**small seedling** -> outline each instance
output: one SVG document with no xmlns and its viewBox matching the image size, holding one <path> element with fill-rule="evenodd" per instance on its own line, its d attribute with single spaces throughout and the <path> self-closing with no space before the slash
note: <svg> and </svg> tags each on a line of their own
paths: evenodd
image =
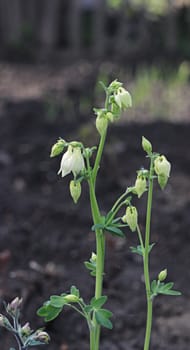
<svg viewBox="0 0 190 350">
<path fill-rule="evenodd" d="M 20 312 L 22 301 L 23 300 L 16 297 L 13 301 L 4 306 L 7 314 L 7 316 L 0 314 L 0 326 L 5 328 L 15 337 L 17 344 L 17 349 L 20 350 L 27 350 L 31 347 L 41 345 L 48 344 L 50 339 L 48 334 L 42 329 L 37 329 L 39 330 L 34 331 L 30 328 L 30 324 L 28 322 L 23 325 L 21 325 L 20 320 Z M 13 346 L 10 350 L 16 350 Z"/>
</svg>

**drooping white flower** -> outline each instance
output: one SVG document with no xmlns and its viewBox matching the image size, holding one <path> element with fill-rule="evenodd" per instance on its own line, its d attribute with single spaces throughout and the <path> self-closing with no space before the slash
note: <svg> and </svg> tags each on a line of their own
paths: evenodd
<svg viewBox="0 0 190 350">
<path fill-rule="evenodd" d="M 114 95 L 114 97 L 116 104 L 120 107 L 118 108 L 124 109 L 128 109 L 126 108 L 132 107 L 132 99 L 130 94 L 127 90 L 122 87 L 119 87 L 117 91 Z"/>
<path fill-rule="evenodd" d="M 71 172 L 72 172 L 75 177 L 85 166 L 84 161 L 84 159 L 81 152 L 81 148 L 79 147 L 74 147 L 71 145 L 69 145 L 68 148 L 67 152 L 65 152 L 62 158 L 59 171 L 58 172 L 59 175 L 61 172 L 61 176 L 63 177 L 67 175 Z"/>
</svg>

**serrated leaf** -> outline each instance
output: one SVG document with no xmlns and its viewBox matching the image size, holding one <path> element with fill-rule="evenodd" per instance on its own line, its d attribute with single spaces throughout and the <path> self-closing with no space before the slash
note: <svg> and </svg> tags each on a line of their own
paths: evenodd
<svg viewBox="0 0 190 350">
<path fill-rule="evenodd" d="M 71 294 L 77 296 L 79 299 L 80 295 L 79 289 L 76 288 L 76 286 L 71 286 L 70 291 Z"/>
<path fill-rule="evenodd" d="M 119 227 L 112 226 L 107 226 L 109 227 L 105 227 L 106 231 L 110 232 L 113 236 L 114 235 L 121 237 L 125 237 L 124 233 L 122 232 L 123 231 L 118 228 Z"/>
<path fill-rule="evenodd" d="M 103 310 L 97 310 L 99 311 L 95 311 L 95 317 L 98 324 L 106 328 L 111 329 L 113 328 L 112 322 L 106 317 L 105 316 L 103 312 L 101 311 Z"/>
<path fill-rule="evenodd" d="M 104 305 L 107 300 L 107 296 L 101 296 L 100 298 L 96 299 L 97 298 L 92 298 L 91 301 L 91 306 L 95 309 L 99 309 Z"/>
</svg>

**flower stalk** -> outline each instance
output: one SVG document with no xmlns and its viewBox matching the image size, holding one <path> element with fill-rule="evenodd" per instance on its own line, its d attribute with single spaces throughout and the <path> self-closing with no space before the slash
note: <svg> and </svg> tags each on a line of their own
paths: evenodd
<svg viewBox="0 0 190 350">
<path fill-rule="evenodd" d="M 153 162 L 153 156 L 151 156 L 150 168 L 149 175 L 148 184 L 149 182 L 148 191 L 147 209 L 146 218 L 145 240 L 145 244 L 143 258 L 144 274 L 146 291 L 147 309 L 146 331 L 145 335 L 144 350 L 148 350 L 150 345 L 150 342 L 152 323 L 153 301 L 151 297 L 150 277 L 149 268 L 149 255 L 150 237 L 151 215 L 152 208 L 153 186 L 153 177 L 154 173 Z"/>
</svg>

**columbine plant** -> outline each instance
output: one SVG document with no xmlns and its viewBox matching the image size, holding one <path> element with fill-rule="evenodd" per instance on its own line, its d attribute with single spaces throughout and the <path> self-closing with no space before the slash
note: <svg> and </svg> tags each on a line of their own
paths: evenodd
<svg viewBox="0 0 190 350">
<path fill-rule="evenodd" d="M 21 325 L 20 320 L 20 312 L 22 301 L 23 300 L 16 297 L 12 302 L 6 305 L 5 306 L 6 312 L 8 316 L 7 318 L 5 315 L 0 314 L 0 326 L 1 326 L 7 329 L 15 338 L 17 342 L 18 346 L 18 350 L 27 350 L 31 347 L 41 345 L 48 344 L 50 339 L 48 334 L 42 329 L 37 329 L 39 330 L 34 331 L 30 328 L 30 324 L 28 322 L 23 325 Z M 10 350 L 15 350 L 14 348 L 10 348 Z"/>
<path fill-rule="evenodd" d="M 51 153 L 51 157 L 55 157 L 63 153 L 60 168 L 58 172 L 63 177 L 71 173 L 74 177 L 70 182 L 70 194 L 76 204 L 81 196 L 81 185 L 82 181 L 88 181 L 91 210 L 93 223 L 92 229 L 95 233 L 96 241 L 96 253 L 92 252 L 90 260 L 85 262 L 85 266 L 89 271 L 91 276 L 95 277 L 95 290 L 94 295 L 89 302 L 84 301 L 78 289 L 73 285 L 68 293 L 64 293 L 60 295 L 53 295 L 38 311 L 38 315 L 44 317 L 45 321 L 50 321 L 56 318 L 61 312 L 65 306 L 67 306 L 77 311 L 82 317 L 86 319 L 90 335 L 90 350 L 99 350 L 100 337 L 101 327 L 112 328 L 112 323 L 110 319 L 112 315 L 111 311 L 103 307 L 107 300 L 107 296 L 104 296 L 102 290 L 104 271 L 105 245 L 105 235 L 109 233 L 116 236 L 124 237 L 123 228 L 127 225 L 133 232 L 137 232 L 140 244 L 136 247 L 131 248 L 133 252 L 140 254 L 143 258 L 144 273 L 147 301 L 147 320 L 144 350 L 149 350 L 152 320 L 152 306 L 154 298 L 157 294 L 179 295 L 180 293 L 172 290 L 173 283 L 164 283 L 167 273 L 166 269 L 160 272 L 157 279 L 150 283 L 149 270 L 149 255 L 153 246 L 150 242 L 150 228 L 152 201 L 153 185 L 153 181 L 157 178 L 161 188 L 164 188 L 168 180 L 170 172 L 170 165 L 165 156 L 157 154 L 152 152 L 152 145 L 147 139 L 143 137 L 142 145 L 150 161 L 150 166 L 149 170 L 142 169 L 137 172 L 137 178 L 134 186 L 128 187 L 123 194 L 119 197 L 105 216 L 101 214 L 99 203 L 96 194 L 96 183 L 109 124 L 116 121 L 120 116 L 122 111 L 132 106 L 132 101 L 129 92 L 123 87 L 121 83 L 115 80 L 107 88 L 102 83 L 106 96 L 104 108 L 94 109 L 96 117 L 96 127 L 100 135 L 100 139 L 98 147 L 87 148 L 79 141 L 68 142 L 60 138 L 52 148 Z M 138 213 L 136 207 L 132 205 L 132 196 L 137 195 L 139 199 L 148 190 L 147 211 L 145 237 L 142 236 L 138 222 Z M 118 215 L 124 206 L 126 213 L 122 216 Z M 96 153 L 94 162 L 92 162 L 92 155 L 94 151 Z"/>
</svg>

